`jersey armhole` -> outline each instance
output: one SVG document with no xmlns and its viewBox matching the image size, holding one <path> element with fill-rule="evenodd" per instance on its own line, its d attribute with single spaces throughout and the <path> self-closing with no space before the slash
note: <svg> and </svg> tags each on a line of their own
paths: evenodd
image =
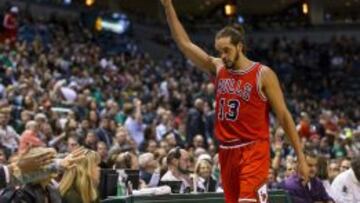
<svg viewBox="0 0 360 203">
<path fill-rule="evenodd" d="M 268 100 L 264 93 L 263 94 L 262 87 L 262 77 L 263 67 L 264 66 L 260 65 L 259 70 L 258 70 L 256 79 L 257 83 L 257 91 L 259 96 L 261 100 L 266 101 Z"/>
</svg>

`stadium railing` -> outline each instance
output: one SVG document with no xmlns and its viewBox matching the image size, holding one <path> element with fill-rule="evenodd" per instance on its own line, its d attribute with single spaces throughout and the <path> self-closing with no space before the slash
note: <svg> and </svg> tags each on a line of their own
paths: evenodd
<svg viewBox="0 0 360 203">
<path fill-rule="evenodd" d="M 223 193 L 202 193 L 200 194 L 175 194 L 156 196 L 139 196 L 117 197 L 112 197 L 102 201 L 101 203 L 225 203 Z M 281 190 L 269 191 L 269 203 L 291 203 L 291 199 L 287 192 Z"/>
</svg>

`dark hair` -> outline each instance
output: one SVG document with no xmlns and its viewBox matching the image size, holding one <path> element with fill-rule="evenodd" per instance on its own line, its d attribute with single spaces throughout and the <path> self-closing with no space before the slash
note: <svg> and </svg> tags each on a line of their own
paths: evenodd
<svg viewBox="0 0 360 203">
<path fill-rule="evenodd" d="M 167 164 L 169 165 L 172 161 L 172 160 L 176 159 L 180 159 L 181 157 L 181 149 L 180 147 L 176 147 L 176 148 L 171 149 L 168 154 L 167 157 Z"/>
<path fill-rule="evenodd" d="M 232 44 L 236 46 L 237 45 L 240 43 L 244 44 L 243 45 L 243 50 L 241 50 L 245 53 L 246 52 L 245 33 L 245 32 L 242 26 L 240 25 L 235 24 L 233 25 L 227 26 L 220 30 L 216 35 L 216 39 L 222 38 L 225 37 L 230 37 L 230 40 Z"/>
<path fill-rule="evenodd" d="M 309 157 L 317 159 L 318 157 L 318 155 L 312 150 L 306 149 L 304 152 L 305 157 Z"/>
<path fill-rule="evenodd" d="M 132 157 L 130 153 L 131 152 L 125 152 L 118 155 L 118 156 L 122 155 L 123 157 L 123 159 L 119 160 L 121 161 L 115 160 L 115 168 L 118 169 L 130 169 L 132 165 Z M 116 158 L 117 160 L 117 157 Z"/>
<path fill-rule="evenodd" d="M 321 180 L 325 180 L 328 179 L 328 175 L 327 168 L 328 167 L 327 158 L 323 156 L 320 156 L 318 159 L 318 176 Z"/>
</svg>

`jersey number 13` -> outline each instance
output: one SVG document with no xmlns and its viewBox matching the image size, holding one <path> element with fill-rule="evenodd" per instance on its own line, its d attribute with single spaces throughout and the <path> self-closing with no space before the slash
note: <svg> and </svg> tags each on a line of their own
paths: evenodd
<svg viewBox="0 0 360 203">
<path fill-rule="evenodd" d="M 218 119 L 222 120 L 227 119 L 225 120 L 236 121 L 239 113 L 240 103 L 237 99 L 232 99 L 226 100 L 225 98 L 221 98 L 219 104 L 220 105 L 219 108 Z M 228 106 L 226 113 L 224 110 L 226 105 Z"/>
</svg>

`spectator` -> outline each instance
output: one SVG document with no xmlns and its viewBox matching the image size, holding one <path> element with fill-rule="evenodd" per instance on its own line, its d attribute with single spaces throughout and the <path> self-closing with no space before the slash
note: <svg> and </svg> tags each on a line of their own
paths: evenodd
<svg viewBox="0 0 360 203">
<path fill-rule="evenodd" d="M 105 117 L 103 117 L 100 122 L 100 126 L 96 131 L 96 135 L 98 140 L 104 142 L 108 148 L 113 144 L 113 135 L 112 137 L 111 133 L 109 129 L 110 127 L 109 119 Z"/>
<path fill-rule="evenodd" d="M 99 202 L 99 195 L 97 187 L 100 181 L 100 170 L 98 166 L 101 160 L 99 154 L 92 150 L 88 150 L 85 152 L 86 158 L 80 161 L 76 166 L 69 170 L 65 171 L 63 176 L 59 185 L 59 190 L 61 194 L 63 203 L 95 203 Z"/>
<path fill-rule="evenodd" d="M 217 182 L 211 177 L 212 173 L 212 167 L 211 157 L 207 158 L 198 160 L 195 167 L 195 175 L 194 180 L 196 184 L 196 191 L 199 192 L 215 192 L 217 187 Z M 194 188 L 195 190 L 195 185 Z"/>
<path fill-rule="evenodd" d="M 320 179 L 316 177 L 317 171 L 317 165 L 318 159 L 316 155 L 312 153 L 308 152 L 305 155 L 308 164 L 310 168 L 310 181 L 307 183 L 302 180 L 297 174 L 291 176 L 284 180 L 282 184 L 282 188 L 288 191 L 294 203 L 314 202 L 321 201 L 319 202 L 335 203 L 326 191 Z"/>
<path fill-rule="evenodd" d="M 18 134 L 16 132 L 9 124 L 8 126 L 8 121 L 7 117 L 9 113 L 8 112 L 7 110 L 2 109 L 0 112 L 0 142 L 3 147 L 5 147 L 7 152 L 6 152 L 8 156 L 12 153 L 16 151 L 18 147 L 20 138 Z"/>
<path fill-rule="evenodd" d="M 171 149 L 167 156 L 166 161 L 168 167 L 168 171 L 161 177 L 161 181 L 182 181 L 182 185 L 179 193 L 183 193 L 187 191 L 191 190 L 192 184 L 192 180 L 191 182 L 189 174 L 190 162 L 189 155 L 187 151 L 178 147 L 176 148 Z"/>
<path fill-rule="evenodd" d="M 67 141 L 67 151 L 70 153 L 74 151 L 75 150 L 80 147 L 80 145 L 79 138 L 74 136 L 72 136 L 68 138 Z"/>
<path fill-rule="evenodd" d="M 137 145 L 139 145 L 143 142 L 144 136 L 144 130 L 146 126 L 142 123 L 141 106 L 142 104 L 140 100 L 139 99 L 135 99 L 134 102 L 134 107 L 130 108 L 128 114 L 129 112 L 129 115 L 126 120 L 124 125 L 129 132 L 130 137 L 135 141 Z"/>
<path fill-rule="evenodd" d="M 6 13 L 3 20 L 4 35 L 4 38 L 9 40 L 12 42 L 14 42 L 15 41 L 17 37 L 18 25 L 18 14 L 19 10 L 18 7 L 14 6 L 10 8 L 10 12 Z"/>
<path fill-rule="evenodd" d="M 89 149 L 94 150 L 96 150 L 97 146 L 98 139 L 97 141 L 96 133 L 94 131 L 90 131 L 86 134 L 84 146 Z"/>
<path fill-rule="evenodd" d="M 101 160 L 100 165 L 101 168 L 108 168 L 107 162 L 108 160 L 108 150 L 107 145 L 103 142 L 98 142 L 97 145 L 97 152 L 99 155 L 101 159 L 99 160 Z"/>
<path fill-rule="evenodd" d="M 290 161 L 289 160 L 286 164 L 285 178 L 288 178 L 296 174 L 296 164 Z"/>
<path fill-rule="evenodd" d="M 318 178 L 322 181 L 324 187 L 328 195 L 329 193 L 330 197 L 332 193 L 331 190 L 331 183 L 329 178 L 328 169 L 328 161 L 326 157 L 320 156 L 318 157 L 317 170 L 317 174 Z"/>
<path fill-rule="evenodd" d="M 127 129 L 123 127 L 119 127 L 117 130 L 115 137 L 115 142 L 113 146 L 111 148 L 109 154 L 110 154 L 114 153 L 112 152 L 117 150 L 121 151 L 128 150 L 130 149 L 130 145 L 128 141 L 129 138 Z"/>
<path fill-rule="evenodd" d="M 354 159 L 351 164 L 351 168 L 347 170 L 340 173 L 334 180 L 331 186 L 332 188 L 332 194 L 336 202 L 337 203 L 355 203 L 360 202 L 360 195 L 359 197 L 360 191 L 360 157 L 354 157 Z"/>
<path fill-rule="evenodd" d="M 351 159 L 347 158 L 344 158 L 340 163 L 340 173 L 344 172 L 345 171 L 346 171 L 351 168 Z"/>
<path fill-rule="evenodd" d="M 204 140 L 208 140 L 205 136 L 205 118 L 203 114 L 204 112 L 204 101 L 199 98 L 195 100 L 194 104 L 194 108 L 190 109 L 188 115 L 186 123 L 187 128 L 186 133 L 187 137 L 186 138 L 186 143 L 192 143 L 193 138 L 198 134 L 204 136 Z M 205 142 L 205 147 L 207 147 L 206 143 Z"/>
<path fill-rule="evenodd" d="M 328 167 L 328 173 L 330 184 L 332 183 L 335 178 L 339 175 L 340 171 L 339 164 L 337 162 L 333 161 L 331 161 Z"/>
<path fill-rule="evenodd" d="M 193 140 L 192 144 L 195 149 L 199 148 L 203 148 L 205 147 L 205 143 L 204 136 L 200 135 L 196 135 L 193 139 Z"/>
<path fill-rule="evenodd" d="M 271 167 L 269 170 L 268 183 L 268 187 L 270 190 L 273 189 L 280 189 L 281 187 L 280 183 L 278 182 L 277 177 L 276 170 L 275 170 Z"/>
<path fill-rule="evenodd" d="M 160 179 L 160 175 L 158 170 L 157 172 L 158 167 L 158 163 L 157 162 L 154 158 L 154 155 L 151 153 L 144 153 L 139 156 L 139 163 L 140 175 L 140 179 L 144 181 L 147 187 L 156 187 L 159 183 Z"/>
<path fill-rule="evenodd" d="M 170 130 L 169 127 L 169 121 L 171 112 L 167 111 L 164 111 L 160 116 L 160 122 L 156 127 L 156 137 L 157 141 L 160 141 L 165 134 Z"/>
<path fill-rule="evenodd" d="M 46 146 L 44 142 L 40 139 L 38 134 L 39 130 L 39 124 L 35 121 L 29 121 L 26 125 L 26 129 L 22 135 L 21 136 L 20 141 L 19 152 L 21 153 L 27 148 L 30 146 L 33 147 L 42 147 Z"/>
<path fill-rule="evenodd" d="M 42 202 L 57 203 L 62 203 L 60 193 L 55 183 L 52 179 L 54 173 L 43 173 L 43 176 L 37 180 L 31 183 L 27 183 L 18 189 L 14 191 L 14 194 L 11 200 L 17 202 L 38 203 Z M 45 154 L 49 154 L 49 152 L 54 150 L 50 148 L 34 148 L 25 155 L 29 157 L 34 156 L 44 156 Z M 22 175 L 20 171 L 15 173 L 16 178 Z M 56 170 L 52 171 L 56 173 Z M 49 166 L 44 166 L 47 167 Z"/>
<path fill-rule="evenodd" d="M 137 170 L 139 169 L 139 165 L 137 156 L 135 154 L 128 151 L 120 154 L 116 157 L 115 166 L 114 168 L 117 169 L 126 169 Z"/>
<path fill-rule="evenodd" d="M 300 136 L 308 138 L 310 137 L 310 120 L 309 115 L 305 112 L 301 112 L 300 117 L 301 115 L 301 119 L 299 123 L 296 128 Z"/>
</svg>

